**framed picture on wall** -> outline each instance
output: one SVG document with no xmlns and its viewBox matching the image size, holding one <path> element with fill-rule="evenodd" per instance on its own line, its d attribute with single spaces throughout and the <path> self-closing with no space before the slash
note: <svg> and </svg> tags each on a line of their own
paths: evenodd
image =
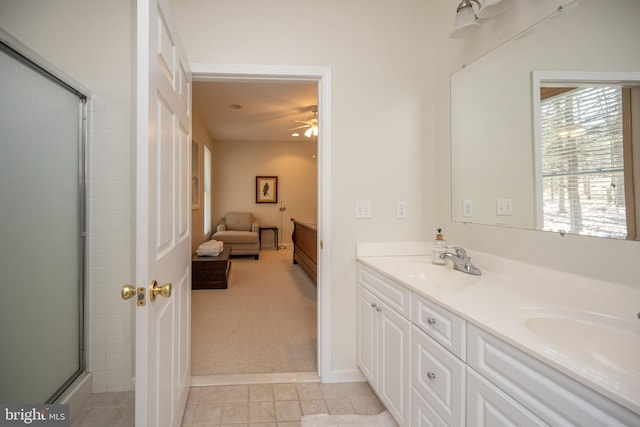
<svg viewBox="0 0 640 427">
<path fill-rule="evenodd" d="M 278 176 L 256 176 L 256 203 L 277 203 L 277 194 Z"/>
</svg>

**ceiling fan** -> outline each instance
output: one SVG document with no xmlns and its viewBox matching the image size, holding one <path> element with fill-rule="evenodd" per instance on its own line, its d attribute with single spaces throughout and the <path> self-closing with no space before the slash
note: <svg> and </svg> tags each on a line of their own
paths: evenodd
<svg viewBox="0 0 640 427">
<path fill-rule="evenodd" d="M 318 135 L 318 125 L 317 106 L 312 106 L 308 109 L 314 114 L 305 121 L 293 120 L 298 123 L 302 123 L 302 125 L 289 129 L 289 131 L 306 128 L 307 130 L 303 133 L 307 138 Z"/>
</svg>

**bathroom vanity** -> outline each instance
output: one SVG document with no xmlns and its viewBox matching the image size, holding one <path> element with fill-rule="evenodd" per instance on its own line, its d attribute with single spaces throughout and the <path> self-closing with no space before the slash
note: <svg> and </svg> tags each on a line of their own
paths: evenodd
<svg viewBox="0 0 640 427">
<path fill-rule="evenodd" d="M 472 253 L 474 264 L 484 271 L 480 277 L 454 271 L 450 266 L 433 265 L 430 260 L 431 246 L 425 243 L 358 244 L 357 279 L 357 357 L 359 366 L 373 388 L 400 426 L 636 426 L 640 424 L 640 321 L 637 317 L 640 290 L 560 272 L 485 254 Z"/>
</svg>

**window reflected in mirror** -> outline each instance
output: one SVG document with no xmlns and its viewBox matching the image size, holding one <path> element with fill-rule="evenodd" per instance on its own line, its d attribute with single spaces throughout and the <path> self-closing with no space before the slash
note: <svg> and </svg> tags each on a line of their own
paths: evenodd
<svg viewBox="0 0 640 427">
<path fill-rule="evenodd" d="M 633 173 L 640 165 L 634 165 L 633 154 L 634 143 L 632 134 L 633 120 L 631 105 L 632 88 L 621 86 L 588 86 L 564 87 L 540 86 L 540 141 L 538 145 L 541 170 L 537 202 L 540 206 L 542 230 L 566 232 L 594 236 L 635 239 L 637 227 L 633 178 Z M 626 184 L 625 175 L 631 178 Z"/>
</svg>

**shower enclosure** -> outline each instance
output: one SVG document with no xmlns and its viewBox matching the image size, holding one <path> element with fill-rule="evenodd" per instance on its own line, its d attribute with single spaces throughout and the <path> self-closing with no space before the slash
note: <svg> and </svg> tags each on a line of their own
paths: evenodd
<svg viewBox="0 0 640 427">
<path fill-rule="evenodd" d="M 85 127 L 87 91 L 67 80 L 6 34 L 0 31 L 0 352 L 0 403 L 53 403 L 71 382 L 84 371 L 84 320 L 85 158 Z"/>
</svg>

